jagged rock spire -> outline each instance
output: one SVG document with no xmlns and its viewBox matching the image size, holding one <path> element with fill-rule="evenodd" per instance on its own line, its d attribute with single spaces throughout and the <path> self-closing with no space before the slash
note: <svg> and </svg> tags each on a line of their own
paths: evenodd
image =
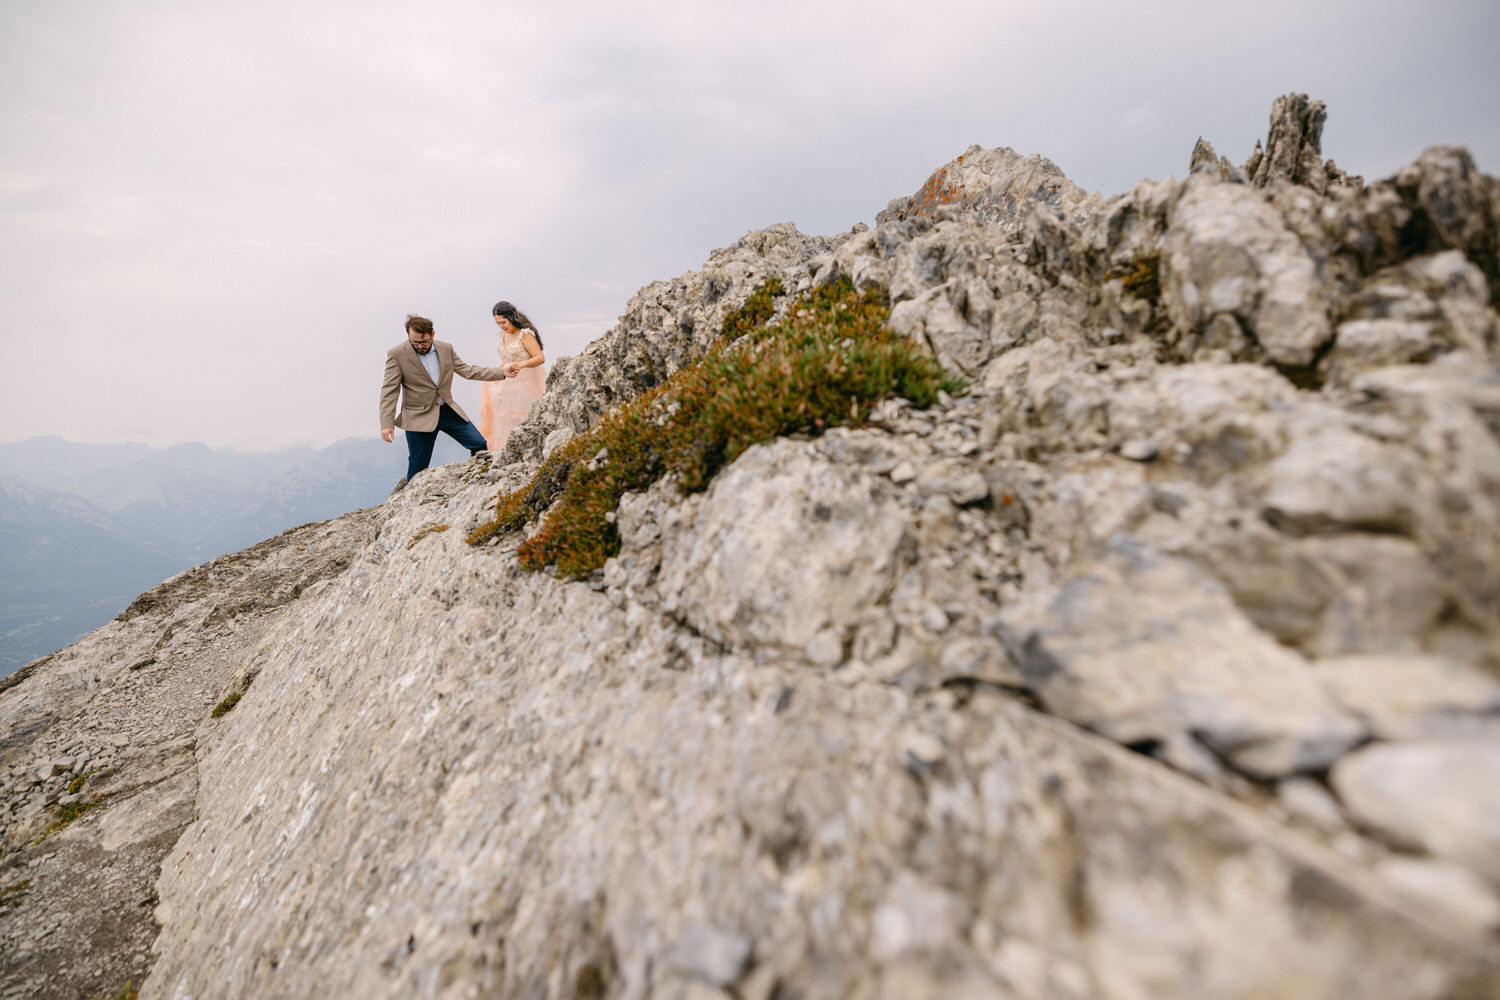
<svg viewBox="0 0 1500 1000">
<path fill-rule="evenodd" d="M 1235 165 L 1225 157 L 1219 155 L 1210 142 L 1200 136 L 1191 154 L 1189 168 L 1189 173 L 1207 172 L 1216 174 L 1222 179 L 1246 183 L 1248 179 L 1243 169 Z"/>
<path fill-rule="evenodd" d="M 1277 98 L 1273 104 L 1267 141 L 1264 149 L 1259 142 L 1243 168 L 1251 183 L 1263 188 L 1277 178 L 1325 192 L 1331 184 L 1361 185 L 1363 179 L 1346 175 L 1330 161 L 1324 162 L 1321 155 L 1321 134 L 1327 116 L 1325 103 L 1294 93 Z"/>
</svg>

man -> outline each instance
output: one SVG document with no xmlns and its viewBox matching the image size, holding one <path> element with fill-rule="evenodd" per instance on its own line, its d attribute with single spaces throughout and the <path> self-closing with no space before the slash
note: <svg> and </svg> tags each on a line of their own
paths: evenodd
<svg viewBox="0 0 1500 1000">
<path fill-rule="evenodd" d="M 392 442 L 396 426 L 404 429 L 409 454 L 407 473 L 397 484 L 393 493 L 403 488 L 412 477 L 428 467 L 439 429 L 475 453 L 488 447 L 484 438 L 451 396 L 451 383 L 454 373 L 471 380 L 494 381 L 506 378 L 502 368 L 473 366 L 460 360 L 450 343 L 435 341 L 432 320 L 409 314 L 406 319 L 407 340 L 388 351 L 380 403 L 381 436 L 385 442 Z M 398 393 L 401 399 L 401 416 L 396 413 Z"/>
</svg>

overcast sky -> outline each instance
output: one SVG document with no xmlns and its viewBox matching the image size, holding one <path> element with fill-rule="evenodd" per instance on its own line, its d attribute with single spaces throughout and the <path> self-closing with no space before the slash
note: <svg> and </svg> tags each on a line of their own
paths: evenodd
<svg viewBox="0 0 1500 1000">
<path fill-rule="evenodd" d="M 426 314 L 468 362 L 495 361 L 491 303 L 509 298 L 542 329 L 549 357 L 573 354 L 610 328 L 640 285 L 700 267 L 709 252 L 768 224 L 790 220 L 806 233 L 836 233 L 864 221 L 972 144 L 1046 155 L 1083 187 L 1116 195 L 1144 177 L 1182 176 L 1198 135 L 1239 163 L 1265 134 L 1272 99 L 1297 90 L 1328 103 L 1323 153 L 1369 179 L 1389 175 L 1434 142 L 1467 145 L 1487 174 L 1500 170 L 1500 2 L 1233 2 L 882 2 L 496 2 L 0 0 L 0 310 L 5 361 L 0 441 L 53 433 L 78 441 L 203 442 L 253 451 L 378 433 L 377 402 L 385 349 L 401 341 L 407 312 Z M 392 469 L 405 464 L 398 436 Z"/>
</svg>

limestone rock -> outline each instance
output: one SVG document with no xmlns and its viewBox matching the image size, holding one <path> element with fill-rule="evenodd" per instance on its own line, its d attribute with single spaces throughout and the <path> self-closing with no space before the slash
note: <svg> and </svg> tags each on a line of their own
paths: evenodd
<svg viewBox="0 0 1500 1000">
<path fill-rule="evenodd" d="M 594 341 L 580 355 L 554 363 L 545 392 L 533 409 L 533 416 L 514 431 L 500 460 L 503 464 L 542 457 L 549 436 L 564 428 L 576 434 L 587 430 L 608 410 L 639 395 L 706 353 L 727 314 L 768 278 L 779 277 L 790 290 L 810 285 L 813 262 L 855 234 L 834 238 L 805 236 L 788 222 L 752 233 L 712 255 L 703 270 L 645 286 L 630 301 L 615 327 Z"/>
<path fill-rule="evenodd" d="M 1257 342 L 1271 361 L 1289 366 L 1307 366 L 1332 335 L 1328 309 L 1316 264 L 1279 214 L 1253 188 L 1215 182 L 1200 174 L 1191 178 L 1173 213 L 1171 233 L 1163 257 L 1164 295 L 1169 316 L 1184 334 L 1199 334 L 1221 317 L 1233 321 Z"/>
<path fill-rule="evenodd" d="M 1439 919 L 1452 920 L 1456 914 L 1463 931 L 1478 939 L 1494 933 L 1500 926 L 1500 892 L 1461 866 L 1451 863 L 1395 855 L 1378 863 L 1377 870 L 1394 884 L 1412 894 Z"/>
<path fill-rule="evenodd" d="M 1219 156 L 1212 144 L 1200 137 L 1195 145 L 1190 158 L 1189 173 L 1208 172 L 1223 180 L 1230 180 L 1244 183 L 1250 180 L 1244 169 L 1235 166 L 1226 158 Z"/>
<path fill-rule="evenodd" d="M 986 150 L 976 145 L 935 171 L 916 195 L 894 199 L 877 217 L 877 224 L 936 214 L 945 207 L 973 215 L 986 224 L 1010 231 L 1017 228 L 1024 213 L 1040 205 L 1076 215 L 1098 205 L 1100 198 L 1074 185 L 1057 165 L 1039 155 L 1023 156 L 1008 148 Z"/>
<path fill-rule="evenodd" d="M 1335 790 L 1356 819 L 1401 845 L 1419 848 L 1461 864 L 1490 879 L 1500 881 L 1500 744 L 1436 743 L 1376 744 L 1353 753 L 1335 765 L 1329 778 Z"/>
<path fill-rule="evenodd" d="M 824 628 L 848 628 L 857 622 L 860 612 L 889 590 L 904 561 L 902 543 L 908 527 L 894 504 L 883 496 L 876 480 L 821 466 L 794 442 L 780 442 L 753 449 L 715 481 L 697 512 L 694 531 L 667 540 L 663 550 L 660 582 L 662 610 L 691 622 L 698 631 L 731 648 L 767 644 L 804 647 Z"/>
<path fill-rule="evenodd" d="M 1042 158 L 973 148 L 866 226 L 824 238 L 776 224 L 711 255 L 702 269 L 644 287 L 586 352 L 556 364 L 547 393 L 501 455 L 428 471 L 381 507 L 291 532 L 167 581 L 102 630 L 0 683 L 0 936 L 12 993 L 40 996 L 112 995 L 128 977 L 149 996 L 1052 997 L 1477 997 L 1500 994 L 1494 911 L 1497 682 L 1500 678 L 1500 384 L 1495 259 L 1497 188 L 1463 152 L 1436 147 L 1395 177 L 1362 186 L 1320 159 L 1321 105 L 1294 96 L 1278 103 L 1267 148 L 1245 177 L 1202 143 L 1186 180 L 1145 181 L 1109 200 L 1079 189 Z M 890 295 L 892 328 L 926 347 L 970 388 L 927 409 L 884 399 L 864 425 L 750 447 L 703 492 L 684 496 L 669 478 L 623 497 L 612 515 L 621 549 L 597 574 L 573 584 L 517 565 L 518 531 L 472 549 L 463 538 L 554 449 L 710 350 L 728 313 L 771 276 L 794 294 L 844 277 Z M 50 833 L 64 803 L 88 810 Z"/>
<path fill-rule="evenodd" d="M 1325 164 L 1321 156 L 1321 133 L 1326 120 L 1326 107 L 1322 101 L 1311 100 L 1304 94 L 1289 94 L 1276 99 L 1271 113 L 1269 135 L 1263 151 L 1259 143 L 1243 169 L 1253 184 L 1262 188 L 1278 179 L 1309 186 L 1322 193 L 1332 184 L 1359 186 L 1360 178 L 1348 178 L 1329 161 Z"/>
<path fill-rule="evenodd" d="M 750 961 L 752 943 L 742 935 L 729 933 L 708 925 L 694 924 L 684 930 L 672 946 L 668 957 L 679 970 L 717 987 L 728 987 L 740 979 Z"/>
<path fill-rule="evenodd" d="M 1042 592 L 1003 614 L 1005 641 L 1022 672 L 1047 709 L 1129 745 L 1155 746 L 1192 738 L 1259 778 L 1272 778 L 1325 768 L 1361 739 L 1364 729 L 1327 702 L 1306 663 L 1261 635 L 1236 613 L 1224 590 L 1192 568 L 1120 540 L 1116 556 L 1052 592 Z"/>
<path fill-rule="evenodd" d="M 150 910 L 162 861 L 197 814 L 196 735 L 228 679 L 262 653 L 261 638 L 278 635 L 301 600 L 318 592 L 354 562 L 373 537 L 379 511 L 364 511 L 324 524 L 308 525 L 178 575 L 139 598 L 122 617 L 38 664 L 0 695 L 0 770 L 8 769 L 31 748 L 77 751 L 72 767 L 59 767 L 66 754 L 50 756 L 41 787 L 60 806 L 65 798 L 85 810 L 69 824 L 40 798 L 30 812 L 20 802 L 31 786 L 0 788 L 0 828 L 3 832 L 4 863 L 0 870 L 0 928 L 7 991 L 30 997 L 114 995 L 127 980 L 140 984 L 150 969 L 149 947 L 159 931 Z"/>
<path fill-rule="evenodd" d="M 1313 667 L 1319 682 L 1338 704 L 1367 720 L 1373 734 L 1383 739 L 1415 741 L 1472 738 L 1500 742 L 1500 682 L 1473 668 L 1452 661 L 1420 655 L 1388 656 L 1353 655 L 1317 661 Z"/>
<path fill-rule="evenodd" d="M 1332 423 L 1312 433 L 1298 436 L 1291 447 L 1267 467 L 1266 517 L 1283 530 L 1301 534 L 1346 530 L 1410 533 L 1415 517 L 1411 502 L 1415 492 L 1418 467 L 1403 450 Z"/>
<path fill-rule="evenodd" d="M 1278 800 L 1295 818 L 1326 831 L 1338 831 L 1343 829 L 1344 823 L 1337 802 L 1322 784 L 1310 778 L 1293 778 L 1282 782 L 1277 786 Z"/>
<path fill-rule="evenodd" d="M 1486 178 L 1478 172 L 1468 151 L 1457 147 L 1435 146 L 1425 151 L 1417 161 L 1398 172 L 1393 181 L 1403 200 L 1413 210 L 1401 234 L 1411 245 L 1424 246 L 1431 250 L 1454 249 L 1462 251 L 1488 278 L 1492 302 L 1500 297 L 1500 241 L 1497 236 L 1497 214 L 1500 210 L 1495 178 Z"/>
</svg>

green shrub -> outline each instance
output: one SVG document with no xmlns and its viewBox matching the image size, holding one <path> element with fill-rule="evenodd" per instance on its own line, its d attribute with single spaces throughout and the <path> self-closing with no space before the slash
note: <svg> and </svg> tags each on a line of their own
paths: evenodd
<svg viewBox="0 0 1500 1000">
<path fill-rule="evenodd" d="M 1160 261 L 1159 254 L 1151 253 L 1137 257 L 1121 267 L 1109 272 L 1108 278 L 1119 278 L 1127 294 L 1155 305 L 1160 299 Z"/>
<path fill-rule="evenodd" d="M 26 879 L 4 887 L 0 889 L 0 909 L 10 906 L 19 906 L 19 901 L 31 884 L 31 879 Z"/>
<path fill-rule="evenodd" d="M 408 549 L 412 548 L 425 537 L 434 534 L 448 531 L 450 527 L 448 524 L 438 524 L 425 527 L 416 533 L 408 542 Z"/>
<path fill-rule="evenodd" d="M 260 670 L 258 666 L 253 670 L 249 671 L 240 681 L 239 690 L 233 691 L 222 699 L 210 712 L 210 718 L 219 718 L 235 708 L 258 675 Z"/>
<path fill-rule="evenodd" d="M 719 339 L 725 342 L 732 342 L 743 336 L 751 333 L 763 325 L 774 315 L 776 299 L 784 295 L 783 285 L 779 278 L 770 278 L 748 296 L 744 304 L 726 316 L 722 324 Z"/>
<path fill-rule="evenodd" d="M 98 804 L 96 800 L 89 800 L 71 803 L 60 808 L 60 824 L 65 826 L 75 820 Z"/>
<path fill-rule="evenodd" d="M 223 716 L 233 709 L 242 698 L 243 692 L 235 691 L 226 696 L 224 699 L 213 708 L 210 714 L 211 718 L 218 718 Z"/>
<path fill-rule="evenodd" d="M 68 804 L 60 807 L 58 819 L 48 826 L 34 843 L 39 844 L 52 834 L 59 831 L 99 804 L 98 800 L 88 800 Z"/>
<path fill-rule="evenodd" d="M 965 384 L 946 375 L 934 358 L 887 326 L 890 308 L 884 289 L 857 291 L 847 278 L 813 291 L 791 304 L 781 320 L 769 326 L 780 282 L 767 282 L 725 321 L 718 341 L 705 357 L 633 401 L 610 412 L 593 429 L 550 454 L 527 486 L 499 497 L 495 519 L 469 534 L 469 544 L 479 545 L 498 534 L 519 528 L 551 509 L 542 528 L 516 550 L 520 566 L 534 571 L 552 565 L 563 577 L 576 578 L 598 568 L 620 549 L 619 535 L 608 515 L 625 492 L 643 490 L 666 474 L 676 475 L 680 489 L 690 492 L 705 489 L 717 471 L 754 444 L 793 432 L 819 433 L 832 426 L 863 423 L 877 400 L 897 394 L 924 408 L 936 401 L 938 391 L 962 392 Z"/>
</svg>

